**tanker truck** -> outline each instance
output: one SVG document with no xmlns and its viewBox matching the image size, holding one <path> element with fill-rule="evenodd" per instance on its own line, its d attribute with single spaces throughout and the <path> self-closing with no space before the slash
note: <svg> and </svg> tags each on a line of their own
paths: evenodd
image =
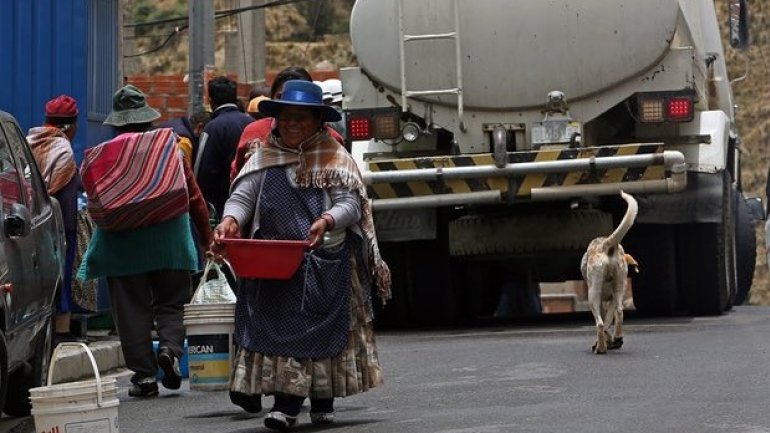
<svg viewBox="0 0 770 433">
<path fill-rule="evenodd" d="M 350 35 L 359 66 L 341 69 L 348 145 L 361 169 L 368 188 L 382 250 L 393 271 L 394 299 L 380 314 L 393 324 L 432 323 L 493 315 L 503 292 L 522 313 L 539 312 L 538 284 L 580 279 L 579 260 L 592 238 L 609 235 L 626 210 L 618 192 L 632 193 L 640 204 L 636 222 L 622 243 L 639 264 L 642 272 L 632 275 L 633 301 L 640 315 L 719 315 L 750 287 L 754 268 L 754 244 L 744 239 L 754 234 L 741 190 L 740 136 L 736 128 L 732 95 L 715 7 L 729 8 L 731 45 L 744 49 L 748 42 L 746 0 L 721 3 L 710 0 L 517 0 L 357 0 L 351 12 Z"/>
</svg>

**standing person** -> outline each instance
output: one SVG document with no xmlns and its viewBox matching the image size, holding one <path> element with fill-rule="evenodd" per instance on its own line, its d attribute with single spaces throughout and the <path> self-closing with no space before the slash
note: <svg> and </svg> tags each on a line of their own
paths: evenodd
<svg viewBox="0 0 770 433">
<path fill-rule="evenodd" d="M 77 119 L 79 113 L 76 100 L 68 95 L 61 95 L 48 101 L 45 106 L 45 124 L 40 127 L 34 127 L 29 130 L 27 140 L 39 169 L 46 184 L 49 195 L 57 199 L 61 208 L 63 219 L 66 243 L 66 251 L 63 279 L 57 294 L 54 343 L 78 340 L 71 333 L 71 315 L 74 305 L 72 294 L 72 283 L 73 263 L 76 251 L 77 215 L 77 196 L 81 183 L 73 153 L 71 143 L 77 131 Z"/>
<path fill-rule="evenodd" d="M 343 138 L 346 137 L 346 133 L 345 114 L 342 108 L 343 95 L 342 88 L 342 84 L 340 80 L 335 78 L 329 79 L 322 82 L 321 86 L 323 90 L 324 103 L 333 107 L 340 113 L 341 119 L 336 122 L 330 123 L 330 126 L 340 134 Z"/>
<path fill-rule="evenodd" d="M 231 393 L 247 396 L 274 394 L 274 404 L 264 421 L 268 429 L 285 430 L 294 425 L 305 398 L 310 398 L 310 417 L 313 424 L 328 424 L 334 421 L 334 399 L 366 391 L 381 384 L 382 378 L 373 330 L 370 290 L 374 287 L 383 302 L 390 298 L 390 272 L 380 255 L 373 224 L 371 208 L 361 176 L 351 156 L 327 131 L 323 122 L 339 120 L 339 113 L 322 103 L 320 88 L 312 82 L 293 80 L 286 83 L 280 100 L 262 101 L 258 109 L 277 119 L 277 128 L 249 160 L 233 184 L 231 197 L 226 203 L 224 217 L 215 230 L 214 252 L 221 250 L 216 239 L 240 237 L 248 238 L 310 240 L 312 251 L 305 256 L 301 267 L 290 280 L 243 280 L 236 306 L 235 338 L 239 347 L 231 375 Z"/>
<path fill-rule="evenodd" d="M 190 271 L 197 270 L 197 257 L 190 226 L 191 216 L 204 243 L 212 241 L 207 208 L 188 164 L 182 163 L 189 197 L 189 211 L 163 222 L 135 229 L 120 231 L 107 231 L 96 227 L 78 273 L 80 279 L 85 280 L 107 276 L 113 317 L 116 323 L 127 368 L 134 372 L 129 395 L 135 397 L 150 397 L 158 394 L 158 386 L 155 378 L 159 366 L 165 371 L 162 383 L 167 389 L 179 389 L 181 381 L 177 362 L 182 354 L 185 331 L 183 324 L 183 305 L 189 301 L 191 284 Z M 115 126 L 119 135 L 114 140 L 152 139 L 162 146 L 163 130 L 152 130 L 152 122 L 161 115 L 146 104 L 145 95 L 133 85 L 126 85 L 113 95 L 113 109 L 103 124 Z M 152 330 L 155 322 L 159 341 L 158 357 L 153 353 Z"/>
<path fill-rule="evenodd" d="M 230 172 L 230 181 L 234 180 L 245 163 L 261 144 L 265 142 L 272 131 L 276 126 L 275 120 L 271 117 L 267 116 L 248 125 L 243 132 L 238 143 L 235 157 L 231 163 Z M 277 74 L 270 88 L 270 99 L 280 98 L 285 83 L 290 80 L 297 80 L 312 81 L 310 74 L 303 68 L 295 66 L 291 66 L 284 69 Z M 343 143 L 343 139 L 337 132 L 330 129 L 329 131 L 338 142 Z"/>
<path fill-rule="evenodd" d="M 196 156 L 200 137 L 205 126 L 211 118 L 211 113 L 207 111 L 199 111 L 189 117 L 184 116 L 166 121 L 156 125 L 159 127 L 170 127 L 180 136 L 179 147 L 182 152 L 185 159 L 191 166 L 194 166 L 194 157 Z"/>
<path fill-rule="evenodd" d="M 208 84 L 208 95 L 210 104 L 213 109 L 212 119 L 204 128 L 196 159 L 195 168 L 198 183 L 205 199 L 212 204 L 216 212 L 217 221 L 221 216 L 225 202 L 228 198 L 230 181 L 229 176 L 229 167 L 235 155 L 236 148 L 242 132 L 247 125 L 255 120 L 252 117 L 240 111 L 237 105 L 237 86 L 235 82 L 224 76 L 220 76 L 211 80 Z"/>
<path fill-rule="evenodd" d="M 263 85 L 252 88 L 249 94 L 249 103 L 247 109 L 247 113 L 251 116 L 256 120 L 264 118 L 264 114 L 260 113 L 258 110 L 258 105 L 262 100 L 269 99 L 271 95 L 269 87 Z"/>
</svg>

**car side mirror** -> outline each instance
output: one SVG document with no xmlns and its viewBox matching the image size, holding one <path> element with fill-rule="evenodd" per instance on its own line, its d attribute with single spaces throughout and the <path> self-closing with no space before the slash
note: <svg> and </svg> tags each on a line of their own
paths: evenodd
<svg viewBox="0 0 770 433">
<path fill-rule="evenodd" d="M 764 221 L 766 218 L 765 210 L 764 206 L 760 197 L 746 197 L 745 201 L 748 207 L 750 217 L 755 221 Z"/>
<path fill-rule="evenodd" d="M 31 230 L 31 218 L 29 210 L 23 204 L 13 203 L 12 207 L 9 215 L 4 218 L 4 232 L 7 237 L 23 237 L 28 235 Z"/>
<path fill-rule="evenodd" d="M 730 45 L 734 48 L 740 50 L 744 50 L 748 48 L 750 44 L 749 21 L 749 12 L 747 0 L 729 0 L 729 35 Z"/>
</svg>

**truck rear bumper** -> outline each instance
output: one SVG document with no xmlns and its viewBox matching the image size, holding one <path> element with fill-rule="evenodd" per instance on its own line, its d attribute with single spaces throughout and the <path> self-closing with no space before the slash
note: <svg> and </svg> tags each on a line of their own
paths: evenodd
<svg viewBox="0 0 770 433">
<path fill-rule="evenodd" d="M 509 163 L 498 169 L 491 154 L 464 156 L 446 156 L 370 162 L 368 171 L 364 175 L 375 209 L 399 209 L 433 207 L 468 204 L 489 204 L 533 200 L 543 201 L 614 194 L 621 190 L 636 194 L 653 194 L 678 192 L 686 187 L 686 167 L 683 154 L 678 151 L 663 151 L 663 144 L 652 143 L 577 149 L 545 150 L 526 152 L 512 152 L 508 154 Z"/>
</svg>

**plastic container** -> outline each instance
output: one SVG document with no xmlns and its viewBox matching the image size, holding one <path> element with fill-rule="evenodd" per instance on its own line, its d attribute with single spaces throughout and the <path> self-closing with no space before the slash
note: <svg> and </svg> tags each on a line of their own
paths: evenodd
<svg viewBox="0 0 770 433">
<path fill-rule="evenodd" d="M 235 352 L 233 340 L 235 304 L 185 304 L 184 309 L 184 323 L 188 340 L 187 352 L 189 376 L 189 385 L 191 390 L 210 391 L 228 390 L 229 386 L 230 369 Z"/>
<path fill-rule="evenodd" d="M 188 367 L 188 343 L 186 338 L 183 345 L 183 351 L 181 356 L 179 359 L 179 364 L 180 374 L 182 378 L 188 378 L 189 374 Z M 161 381 L 164 375 L 163 370 L 159 368 L 156 374 L 156 379 Z M 153 351 L 157 354 L 159 347 L 159 340 L 153 340 Z"/>
<path fill-rule="evenodd" d="M 118 422 L 118 401 L 116 382 L 114 378 L 103 380 L 90 349 L 83 343 L 68 343 L 59 344 L 53 354 L 48 375 L 48 383 L 52 382 L 59 348 L 69 346 L 78 346 L 84 349 L 90 361 L 94 374 L 95 380 L 82 381 L 45 386 L 30 389 L 31 412 L 34 418 L 35 430 L 39 432 L 57 432 L 102 433 L 119 433 Z"/>
<path fill-rule="evenodd" d="M 243 278 L 272 279 L 290 279 L 300 266 L 305 252 L 309 247 L 309 241 L 303 240 L 267 240 L 245 239 L 225 239 L 218 241 L 225 245 L 225 253 L 236 275 Z"/>
</svg>

